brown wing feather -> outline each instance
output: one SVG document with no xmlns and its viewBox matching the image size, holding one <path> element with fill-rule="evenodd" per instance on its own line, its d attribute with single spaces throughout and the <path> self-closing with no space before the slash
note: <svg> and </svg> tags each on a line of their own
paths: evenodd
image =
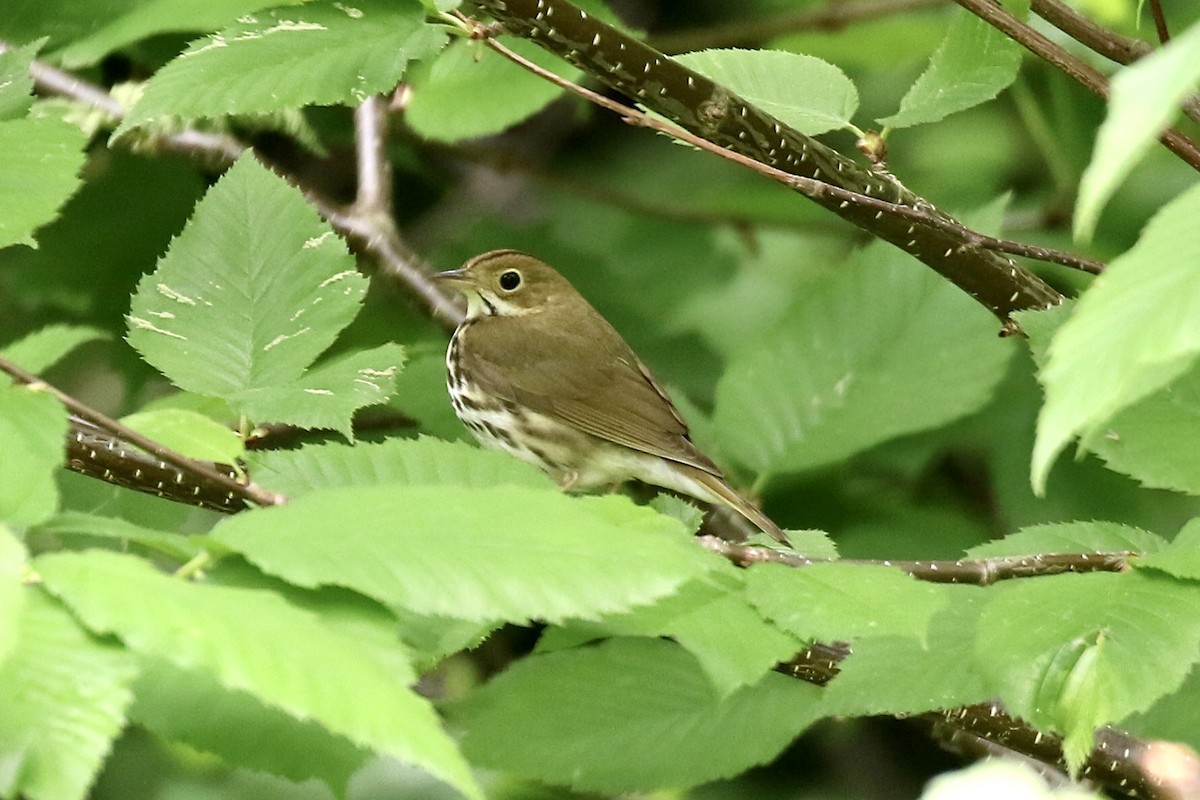
<svg viewBox="0 0 1200 800">
<path fill-rule="evenodd" d="M 469 373 L 490 393 L 556 419 L 599 438 L 689 465 L 719 477 L 721 471 L 691 443 L 686 423 L 643 364 L 615 330 L 589 306 L 583 303 L 571 309 L 573 319 L 545 319 L 534 337 L 527 336 L 529 320 L 499 316 L 483 317 L 463 332 L 472 339 L 462 350 L 469 355 Z"/>
</svg>

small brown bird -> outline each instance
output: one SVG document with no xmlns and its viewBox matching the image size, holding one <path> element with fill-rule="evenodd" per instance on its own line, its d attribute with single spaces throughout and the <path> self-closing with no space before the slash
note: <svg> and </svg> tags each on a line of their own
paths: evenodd
<svg viewBox="0 0 1200 800">
<path fill-rule="evenodd" d="M 778 526 L 725 482 L 721 471 L 693 444 L 686 424 L 671 401 L 622 337 L 558 272 L 538 259 L 513 250 L 497 250 L 477 256 L 459 269 L 435 275 L 436 280 L 464 292 L 468 302 L 467 316 L 454 333 L 447 352 L 448 390 L 457 415 L 483 445 L 508 452 L 545 470 L 565 488 L 589 489 L 635 479 L 712 503 L 728 506 L 780 542 L 788 541 Z"/>
</svg>

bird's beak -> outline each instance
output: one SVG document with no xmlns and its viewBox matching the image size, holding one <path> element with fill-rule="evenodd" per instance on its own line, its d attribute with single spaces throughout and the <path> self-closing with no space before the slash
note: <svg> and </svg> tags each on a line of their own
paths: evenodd
<svg viewBox="0 0 1200 800">
<path fill-rule="evenodd" d="M 435 273 L 432 277 L 434 281 L 442 285 L 462 291 L 466 291 L 476 286 L 475 282 L 465 268 Z"/>
</svg>

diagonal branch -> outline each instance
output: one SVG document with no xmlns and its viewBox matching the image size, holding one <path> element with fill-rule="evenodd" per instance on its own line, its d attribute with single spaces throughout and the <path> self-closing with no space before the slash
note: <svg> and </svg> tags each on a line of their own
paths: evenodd
<svg viewBox="0 0 1200 800">
<path fill-rule="evenodd" d="M 780 182 L 814 199 L 828 197 L 906 219 L 935 228 L 955 238 L 961 247 L 974 247 L 1022 256 L 1070 267 L 1094 274 L 1100 274 L 1105 266 L 1099 262 L 1067 252 L 1005 240 L 979 233 L 944 215 L 940 215 L 929 206 L 916 208 L 854 192 L 829 183 L 795 175 L 716 145 L 704 138 L 585 88 L 531 62 L 482 32 L 490 48 L 531 72 L 599 106 L 619 114 L 626 123 L 658 131 L 705 151 L 739 164 Z"/>
<path fill-rule="evenodd" d="M 266 506 L 281 504 L 287 500 L 283 496 L 263 489 L 251 483 L 244 483 L 210 463 L 193 460 L 172 450 L 93 409 L 5 359 L 0 359 L 0 370 L 32 390 L 50 392 L 71 412 L 86 423 L 118 439 L 136 446 L 157 459 L 199 479 L 224 489 L 232 496 L 257 505 Z"/>
<path fill-rule="evenodd" d="M 693 134 L 731 152 L 794 176 L 889 203 L 926 211 L 929 216 L 953 224 L 958 223 L 900 184 L 892 175 L 874 171 L 804 135 L 702 75 L 679 64 L 641 41 L 599 21 L 566 0 L 472 0 L 471 4 L 495 18 L 511 33 L 531 40 L 587 72 L 595 80 L 625 94 Z M 868 232 L 903 249 L 956 284 L 1006 323 L 1012 311 L 1051 306 L 1061 301 L 1061 295 L 1035 275 L 1008 258 L 978 246 L 962 246 L 962 241 L 937 225 L 913 220 L 825 192 L 811 197 L 817 203 Z"/>
</svg>

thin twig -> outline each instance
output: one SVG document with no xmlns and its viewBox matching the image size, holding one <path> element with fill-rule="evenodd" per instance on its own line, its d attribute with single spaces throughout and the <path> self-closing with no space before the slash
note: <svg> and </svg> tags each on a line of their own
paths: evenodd
<svg viewBox="0 0 1200 800">
<path fill-rule="evenodd" d="M 1150 0 L 1149 5 L 1151 13 L 1155 23 L 1156 31 L 1160 42 L 1166 44 L 1170 39 L 1170 34 L 1160 0 Z"/>
<path fill-rule="evenodd" d="M 1127 571 L 1130 552 L 1073 553 L 930 561 L 841 559 L 836 563 L 884 566 L 897 568 L 920 580 L 938 583 L 953 583 L 985 586 L 1004 580 L 1068 573 L 1117 572 Z M 703 536 L 698 539 L 704 547 L 743 567 L 759 563 L 774 563 L 794 567 L 803 567 L 829 562 L 829 559 L 811 558 L 766 547 L 728 542 L 713 536 Z"/>
<path fill-rule="evenodd" d="M 354 208 L 357 213 L 368 215 L 379 214 L 391 216 L 393 187 L 391 162 L 387 155 L 386 144 L 388 132 L 388 111 L 386 99 L 380 95 L 373 95 L 365 100 L 354 110 L 354 122 L 357 184 Z"/>
<path fill-rule="evenodd" d="M 884 214 L 898 216 L 944 232 L 958 239 L 963 247 L 975 247 L 1033 258 L 1070 267 L 1094 274 L 1102 272 L 1105 265 L 1092 259 L 1061 251 L 1004 240 L 978 233 L 949 218 L 933 215 L 922 209 L 887 201 L 773 167 L 750 157 L 724 148 L 702 137 L 567 80 L 529 61 L 486 34 L 484 27 L 459 14 L 460 21 L 473 26 L 490 48 L 531 72 L 599 106 L 618 114 L 628 124 L 651 129 L 670 136 L 697 148 L 739 164 L 782 183 L 813 199 L 832 199 L 845 205 L 852 204 Z"/>
<path fill-rule="evenodd" d="M 50 392 L 72 413 L 118 439 L 131 443 L 161 460 L 186 472 L 198 475 L 210 482 L 221 486 L 245 500 L 261 506 L 279 505 L 287 501 L 283 495 L 265 490 L 251 483 L 244 484 L 217 470 L 210 464 L 188 458 L 133 430 L 100 412 L 95 410 L 7 360 L 0 358 L 0 370 L 32 390 Z"/>
<path fill-rule="evenodd" d="M 989 0 L 954 0 L 961 6 L 990 24 L 1041 58 L 1064 72 L 1090 91 L 1108 101 L 1110 94 L 1109 80 L 1098 71 L 1075 56 L 1007 11 L 1000 5 Z M 1175 128 L 1168 128 L 1160 134 L 1159 139 L 1169 150 L 1194 169 L 1200 172 L 1200 148 Z"/>
</svg>

